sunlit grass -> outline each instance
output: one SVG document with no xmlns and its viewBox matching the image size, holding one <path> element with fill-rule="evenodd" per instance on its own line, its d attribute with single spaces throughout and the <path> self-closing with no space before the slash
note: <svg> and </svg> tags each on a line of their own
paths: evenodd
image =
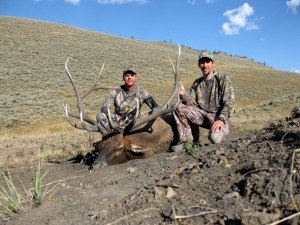
<svg viewBox="0 0 300 225">
<path fill-rule="evenodd" d="M 7 174 L 2 173 L 2 177 L 3 177 L 5 181 L 3 185 L 0 185 L 0 216 L 4 217 L 4 215 L 14 213 L 19 213 L 22 211 L 22 207 L 21 202 L 23 197 L 22 197 L 21 193 L 18 189 L 14 184 L 12 180 L 11 176 L 9 172 L 7 172 Z"/>
<path fill-rule="evenodd" d="M 272 122 L 280 120 L 285 120 L 286 118 L 291 116 L 291 111 L 295 106 L 300 104 L 300 93 L 295 94 L 295 95 L 284 98 L 266 102 L 266 103 L 258 105 L 247 106 L 241 109 L 234 114 L 233 119 L 234 129 L 233 129 L 236 134 L 241 134 L 254 131 L 260 130 L 266 127 Z"/>
<path fill-rule="evenodd" d="M 38 166 L 36 168 L 35 173 L 33 177 L 33 189 L 32 200 L 34 205 L 37 206 L 41 204 L 42 204 L 42 200 L 47 196 L 49 195 L 49 198 L 54 195 L 58 188 L 59 183 L 58 183 L 52 187 L 53 188 L 48 189 L 48 186 L 43 185 L 43 180 L 44 178 L 47 174 L 47 172 L 42 173 L 43 163 L 43 159 L 40 158 Z"/>
</svg>

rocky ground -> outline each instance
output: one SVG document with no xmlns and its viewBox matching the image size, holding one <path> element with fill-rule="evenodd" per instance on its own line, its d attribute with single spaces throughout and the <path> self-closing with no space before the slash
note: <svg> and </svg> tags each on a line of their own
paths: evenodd
<svg viewBox="0 0 300 225">
<path fill-rule="evenodd" d="M 37 207 L 33 206 L 25 208 L 22 213 L 4 218 L 0 223 L 5 225 L 20 224 L 121 224 L 223 224 L 229 225 L 244 224 L 270 224 L 283 219 L 288 219 L 280 224 L 300 224 L 299 210 L 300 203 L 300 128 L 295 124 L 288 125 L 287 122 L 277 122 L 268 128 L 256 133 L 251 133 L 241 137 L 233 138 L 226 143 L 215 145 L 206 144 L 196 150 L 191 154 L 166 152 L 144 160 L 133 160 L 123 164 L 92 170 L 75 159 L 64 162 L 49 163 L 43 167 L 47 173 L 43 181 L 45 191 L 56 185 L 57 190 L 52 197 L 49 193 L 44 199 L 41 205 Z M 14 171 L 13 176 L 18 176 L 25 187 L 31 183 L 33 169 L 26 168 Z"/>
</svg>

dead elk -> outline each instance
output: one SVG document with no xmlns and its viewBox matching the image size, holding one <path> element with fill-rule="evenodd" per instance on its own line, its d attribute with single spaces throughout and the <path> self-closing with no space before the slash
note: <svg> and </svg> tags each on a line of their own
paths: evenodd
<svg viewBox="0 0 300 225">
<path fill-rule="evenodd" d="M 168 115 L 163 115 L 157 118 L 153 121 L 153 124 L 149 123 L 145 126 L 138 127 L 138 128 L 128 132 L 126 135 L 119 134 L 109 135 L 102 140 L 94 144 L 96 152 L 99 152 L 92 164 L 92 167 L 98 167 L 104 165 L 111 165 L 123 163 L 129 160 L 134 159 L 142 159 L 147 158 L 155 154 L 167 151 L 171 145 L 175 142 L 177 138 L 176 134 L 175 130 L 175 122 L 171 114 L 166 114 Z"/>
<path fill-rule="evenodd" d="M 70 80 L 77 98 L 78 113 L 69 112 L 67 105 L 64 106 L 66 117 L 68 121 L 73 127 L 91 132 L 100 132 L 102 135 L 102 140 L 98 142 L 94 143 L 95 149 L 98 153 L 93 162 L 91 167 L 96 167 L 104 165 L 112 165 L 122 163 L 132 159 L 143 159 L 158 153 L 163 152 L 168 150 L 173 141 L 176 141 L 175 124 L 171 113 L 178 101 L 179 77 L 179 61 L 181 52 L 179 47 L 177 59 L 175 66 L 169 58 L 173 70 L 175 82 L 172 92 L 165 104 L 148 117 L 144 118 L 135 118 L 133 122 L 126 127 L 122 127 L 116 123 L 109 117 L 110 126 L 114 129 L 115 132 L 108 131 L 99 123 L 87 115 L 83 108 L 83 99 L 93 91 L 100 88 L 97 84 L 105 65 L 103 65 L 98 77 L 92 86 L 87 90 L 81 94 L 78 90 L 68 68 L 69 57 L 65 63 L 65 69 Z M 73 118 L 80 119 L 80 123 L 76 122 Z"/>
</svg>

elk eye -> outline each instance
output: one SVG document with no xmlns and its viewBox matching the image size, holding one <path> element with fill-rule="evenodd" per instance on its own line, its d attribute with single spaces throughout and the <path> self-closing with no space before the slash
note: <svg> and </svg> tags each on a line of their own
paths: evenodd
<svg viewBox="0 0 300 225">
<path fill-rule="evenodd" d="M 123 144 L 119 144 L 121 145 L 118 145 L 117 149 L 119 150 L 117 151 L 122 151 L 124 149 L 124 145 Z"/>
</svg>

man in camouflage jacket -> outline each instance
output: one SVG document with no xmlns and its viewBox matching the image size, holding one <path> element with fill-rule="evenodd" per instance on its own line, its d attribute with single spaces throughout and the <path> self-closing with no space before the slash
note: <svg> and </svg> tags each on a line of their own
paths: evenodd
<svg viewBox="0 0 300 225">
<path fill-rule="evenodd" d="M 209 129 L 209 140 L 213 143 L 220 143 L 226 139 L 230 132 L 231 124 L 230 118 L 234 110 L 234 104 L 235 98 L 231 80 L 228 75 L 214 71 L 214 64 L 213 55 L 206 52 L 200 54 L 198 61 L 198 65 L 203 74 L 200 78 L 196 79 L 190 89 L 190 93 L 186 94 L 184 86 L 180 83 L 180 89 L 179 93 L 182 101 L 176 107 L 173 113 L 175 119 L 179 137 L 179 144 L 171 147 L 171 150 L 176 151 L 181 151 L 184 147 L 184 143 L 188 141 L 193 141 L 191 125 L 192 124 Z"/>
<path fill-rule="evenodd" d="M 151 110 L 151 111 L 143 115 L 144 118 L 149 115 L 155 111 L 158 106 L 154 99 L 150 96 L 148 92 L 141 87 L 135 84 L 138 79 L 136 72 L 132 69 L 128 69 L 123 72 L 123 76 L 124 84 L 117 88 L 111 91 L 107 97 L 101 109 L 101 112 L 97 116 L 97 121 L 103 125 L 108 131 L 112 131 L 108 118 L 108 109 L 114 108 L 111 114 L 111 118 L 121 126 L 125 126 L 129 124 L 135 117 L 136 113 L 140 114 L 140 110 L 143 103 L 146 103 Z"/>
</svg>

